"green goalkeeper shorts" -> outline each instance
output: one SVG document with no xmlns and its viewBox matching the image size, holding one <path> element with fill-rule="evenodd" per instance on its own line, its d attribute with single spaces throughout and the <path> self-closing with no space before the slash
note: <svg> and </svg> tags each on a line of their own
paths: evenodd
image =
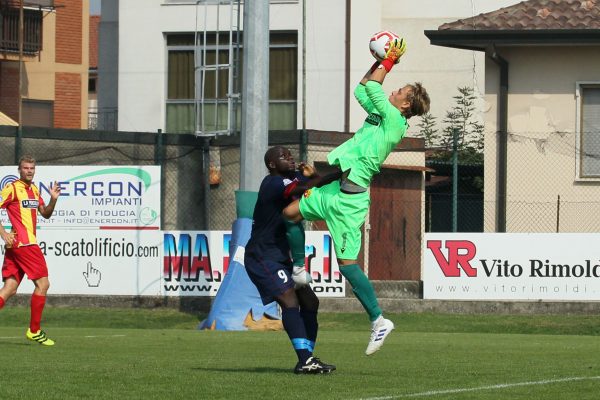
<svg viewBox="0 0 600 400">
<path fill-rule="evenodd" d="M 335 252 L 338 259 L 356 260 L 360 251 L 362 234 L 361 229 L 368 211 L 370 202 L 369 192 L 350 194 L 340 192 L 340 181 L 335 181 L 324 186 L 307 190 L 299 201 L 299 208 L 303 218 L 310 221 L 325 220 L 334 243 Z"/>
</svg>

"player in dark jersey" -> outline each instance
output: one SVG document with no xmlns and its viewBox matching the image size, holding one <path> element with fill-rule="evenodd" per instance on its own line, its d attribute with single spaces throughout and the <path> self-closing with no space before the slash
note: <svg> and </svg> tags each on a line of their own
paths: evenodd
<svg viewBox="0 0 600 400">
<path fill-rule="evenodd" d="M 313 355 L 318 329 L 317 315 L 319 300 L 308 284 L 309 279 L 305 279 L 304 284 L 300 285 L 293 278 L 293 268 L 287 236 L 286 222 L 282 215 L 282 210 L 292 201 L 306 190 L 314 186 L 319 186 L 339 178 L 341 174 L 332 174 L 321 178 L 317 176 L 313 167 L 300 162 L 298 172 L 293 157 L 287 148 L 278 146 L 269 149 L 265 155 L 265 164 L 270 173 L 262 181 L 254 211 L 252 232 L 245 251 L 245 266 L 250 278 L 257 288 L 265 305 L 275 300 L 281 307 L 283 325 L 290 339 L 299 360 L 294 369 L 294 373 L 329 373 L 337 368 L 333 365 L 325 364 Z"/>
</svg>

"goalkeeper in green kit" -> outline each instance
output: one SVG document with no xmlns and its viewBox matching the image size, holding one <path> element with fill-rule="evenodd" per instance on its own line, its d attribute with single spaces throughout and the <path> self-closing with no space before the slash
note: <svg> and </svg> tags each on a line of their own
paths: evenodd
<svg viewBox="0 0 600 400">
<path fill-rule="evenodd" d="M 368 114 L 363 125 L 354 136 L 330 152 L 328 156 L 329 165 L 339 166 L 343 172 L 342 178 L 324 186 L 307 190 L 300 199 L 293 202 L 284 210 L 284 215 L 289 221 L 297 222 L 303 219 L 310 220 L 325 220 L 333 239 L 336 255 L 341 273 L 351 284 L 353 292 L 365 309 L 372 324 L 372 331 L 366 354 L 370 355 L 379 350 L 388 334 L 394 329 L 394 324 L 383 316 L 373 286 L 357 263 L 361 245 L 361 229 L 368 211 L 370 200 L 368 189 L 372 176 L 380 172 L 380 167 L 390 153 L 403 138 L 408 127 L 407 119 L 415 115 L 421 115 L 429 111 L 430 99 L 425 89 L 420 83 L 410 84 L 392 92 L 388 97 L 382 89 L 382 84 L 387 74 L 405 52 L 406 47 L 404 39 L 393 39 L 390 43 L 386 56 L 381 62 L 376 62 L 363 78 L 355 90 L 355 97 Z"/>
</svg>

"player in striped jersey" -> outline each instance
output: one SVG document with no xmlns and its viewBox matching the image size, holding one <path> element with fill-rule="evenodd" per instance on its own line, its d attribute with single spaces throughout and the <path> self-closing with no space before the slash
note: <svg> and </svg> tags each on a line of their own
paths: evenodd
<svg viewBox="0 0 600 400">
<path fill-rule="evenodd" d="M 55 181 L 50 190 L 50 200 L 47 205 L 40 195 L 40 191 L 33 182 L 36 165 L 35 159 L 30 156 L 23 156 L 19 161 L 18 170 L 20 174 L 20 179 L 5 186 L 0 193 L 0 208 L 5 208 L 12 228 L 9 233 L 0 222 L 0 236 L 4 240 L 6 249 L 2 270 L 2 277 L 4 284 L 0 291 L 0 310 L 4 306 L 6 301 L 15 294 L 25 274 L 33 282 L 35 286 L 31 299 L 31 313 L 30 326 L 26 333 L 28 339 L 47 346 L 54 346 L 54 341 L 48 338 L 40 326 L 42 315 L 46 300 L 46 295 L 49 285 L 47 265 L 36 238 L 37 212 L 48 220 L 51 216 L 60 193 L 60 188 Z"/>
</svg>

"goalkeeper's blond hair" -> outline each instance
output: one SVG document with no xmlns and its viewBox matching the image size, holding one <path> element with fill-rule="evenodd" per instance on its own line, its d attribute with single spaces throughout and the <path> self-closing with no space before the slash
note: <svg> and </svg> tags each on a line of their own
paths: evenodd
<svg viewBox="0 0 600 400">
<path fill-rule="evenodd" d="M 425 88 L 421 84 L 420 82 L 416 82 L 412 84 L 407 85 L 412 89 L 410 94 L 408 95 L 408 99 L 410 103 L 410 107 L 402 113 L 407 119 L 413 116 L 419 116 L 424 114 L 428 112 L 430 108 L 430 98 Z"/>
</svg>

